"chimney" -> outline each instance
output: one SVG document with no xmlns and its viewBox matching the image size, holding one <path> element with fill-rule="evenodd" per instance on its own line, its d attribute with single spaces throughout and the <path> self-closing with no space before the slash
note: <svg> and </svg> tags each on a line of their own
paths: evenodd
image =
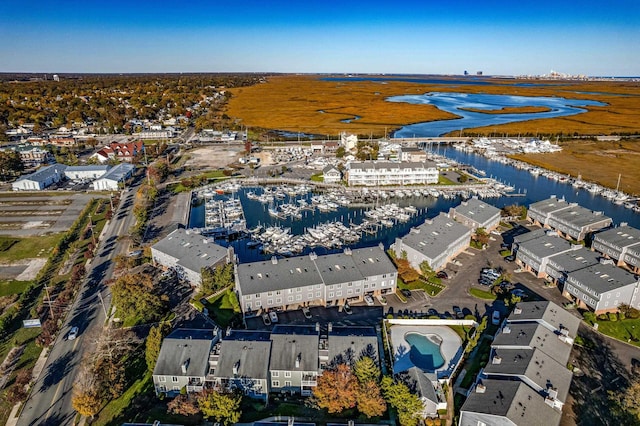
<svg viewBox="0 0 640 426">
<path fill-rule="evenodd" d="M 549 398 L 553 399 L 557 399 L 558 393 L 557 389 L 555 388 L 549 388 L 548 390 L 548 394 Z"/>
<path fill-rule="evenodd" d="M 513 311 L 514 315 L 518 315 L 522 313 L 522 309 L 520 307 L 516 306 Z"/>
<path fill-rule="evenodd" d="M 295 423 L 295 417 L 293 416 L 289 417 L 288 418 L 287 425 L 289 426 L 293 426 Z"/>
<path fill-rule="evenodd" d="M 344 249 L 344 254 L 346 255 L 350 255 L 352 254 L 352 250 L 351 249 L 347 247 L 347 248 Z"/>
<path fill-rule="evenodd" d="M 314 252 L 310 252 L 309 255 L 310 260 L 314 261 L 315 260 L 317 259 L 317 254 Z"/>
<path fill-rule="evenodd" d="M 186 375 L 189 364 L 190 359 L 187 359 L 181 366 L 181 370 L 184 375 L 185 373 Z"/>
<path fill-rule="evenodd" d="M 271 261 L 273 265 L 277 265 L 278 261 L 278 260 L 276 256 L 272 256 Z"/>
<path fill-rule="evenodd" d="M 481 393 L 481 394 L 486 392 L 486 386 L 484 384 L 480 383 L 479 382 L 476 386 L 476 390 L 475 388 L 476 393 Z"/>
<path fill-rule="evenodd" d="M 501 358 L 500 356 L 496 355 L 495 354 L 492 360 L 492 364 L 497 365 L 501 364 L 502 359 Z"/>
<path fill-rule="evenodd" d="M 502 331 L 502 333 L 507 334 L 508 334 L 512 331 L 511 330 L 509 326 L 505 326 Z"/>
</svg>

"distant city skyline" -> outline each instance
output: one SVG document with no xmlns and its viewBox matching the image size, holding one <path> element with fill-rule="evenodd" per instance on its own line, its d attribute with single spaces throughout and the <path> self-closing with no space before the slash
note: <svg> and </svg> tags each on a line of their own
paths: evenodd
<svg viewBox="0 0 640 426">
<path fill-rule="evenodd" d="M 520 2 L 459 0 L 450 2 L 409 1 L 391 2 L 353 0 L 349 2 L 329 0 L 309 3 L 277 0 L 222 2 L 195 0 L 190 2 L 114 0 L 97 5 L 92 2 L 35 0 L 26 2 L 8 1 L 0 3 L 0 72 L 77 73 L 184 72 L 256 72 L 462 74 L 466 70 L 472 75 L 481 70 L 486 75 L 542 75 L 554 70 L 571 75 L 606 76 L 640 76 L 640 56 L 637 45 L 640 38 L 640 3 L 636 0 L 584 1 L 578 2 L 541 0 Z"/>
</svg>

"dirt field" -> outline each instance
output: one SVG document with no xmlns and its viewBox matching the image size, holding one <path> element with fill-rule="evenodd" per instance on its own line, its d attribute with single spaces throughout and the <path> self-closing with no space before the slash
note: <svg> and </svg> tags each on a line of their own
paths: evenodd
<svg viewBox="0 0 640 426">
<path fill-rule="evenodd" d="M 196 148 L 188 152 L 189 158 L 185 163 L 185 167 L 190 167 L 196 169 L 216 169 L 223 168 L 236 161 L 241 157 L 244 147 L 242 146 L 234 146 L 224 145 L 209 146 Z"/>
</svg>

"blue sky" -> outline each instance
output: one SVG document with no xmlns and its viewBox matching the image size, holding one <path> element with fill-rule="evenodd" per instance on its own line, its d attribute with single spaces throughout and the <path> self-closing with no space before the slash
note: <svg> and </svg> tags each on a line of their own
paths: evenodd
<svg viewBox="0 0 640 426">
<path fill-rule="evenodd" d="M 1 0 L 0 8 L 0 72 L 295 72 L 459 74 L 465 71 L 499 75 L 543 74 L 553 70 L 574 74 L 640 76 L 640 0 L 579 1 L 521 0 L 516 1 L 480 0 L 362 1 L 262 0 L 123 1 L 119 0 L 57 1 Z"/>
</svg>

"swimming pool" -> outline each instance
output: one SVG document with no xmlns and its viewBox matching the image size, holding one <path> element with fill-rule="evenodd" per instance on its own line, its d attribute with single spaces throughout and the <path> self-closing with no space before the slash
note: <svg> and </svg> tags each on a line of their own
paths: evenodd
<svg viewBox="0 0 640 426">
<path fill-rule="evenodd" d="M 409 332 L 404 335 L 405 340 L 411 347 L 409 356 L 414 365 L 425 371 L 434 371 L 444 365 L 445 361 L 441 351 L 442 338 L 436 334 L 425 334 L 414 332 Z"/>
</svg>

